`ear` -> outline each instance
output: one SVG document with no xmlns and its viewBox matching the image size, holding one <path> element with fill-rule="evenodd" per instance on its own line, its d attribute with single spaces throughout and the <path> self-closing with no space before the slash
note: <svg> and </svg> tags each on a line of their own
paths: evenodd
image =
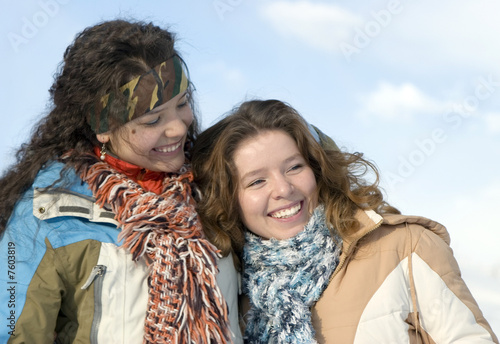
<svg viewBox="0 0 500 344">
<path fill-rule="evenodd" d="M 96 137 L 98 141 L 104 144 L 105 143 L 109 142 L 110 138 L 110 137 L 109 133 L 103 133 L 99 134 L 96 134 Z"/>
</svg>

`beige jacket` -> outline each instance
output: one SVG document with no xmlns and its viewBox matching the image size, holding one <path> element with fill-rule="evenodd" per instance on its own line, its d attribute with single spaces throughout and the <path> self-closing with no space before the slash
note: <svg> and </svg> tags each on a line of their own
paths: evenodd
<svg viewBox="0 0 500 344">
<path fill-rule="evenodd" d="M 329 285 L 312 311 L 313 324 L 317 332 L 316 337 L 319 343 L 385 343 L 499 343 L 497 338 L 486 321 L 461 276 L 459 268 L 449 245 L 450 239 L 446 229 L 441 225 L 425 218 L 399 215 L 389 215 L 382 217 L 374 212 L 359 211 L 357 216 L 363 226 L 355 237 L 344 240 L 343 254 Z"/>
</svg>

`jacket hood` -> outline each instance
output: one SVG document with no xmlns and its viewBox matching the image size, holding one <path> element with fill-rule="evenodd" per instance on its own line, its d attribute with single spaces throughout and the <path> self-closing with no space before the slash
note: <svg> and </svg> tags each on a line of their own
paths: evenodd
<svg viewBox="0 0 500 344">
<path fill-rule="evenodd" d="M 383 216 L 383 220 L 382 224 L 393 225 L 398 225 L 406 223 L 411 224 L 416 224 L 421 226 L 433 232 L 438 236 L 448 245 L 450 245 L 451 240 L 448 232 L 446 228 L 441 224 L 437 222 L 424 217 L 417 216 L 397 215 L 392 214 L 388 214 Z"/>
<path fill-rule="evenodd" d="M 354 234 L 348 238 L 344 238 L 345 243 L 351 243 L 363 237 L 370 232 L 382 225 L 388 225 L 392 226 L 401 225 L 406 223 L 419 225 L 433 232 L 443 240 L 448 245 L 450 245 L 450 235 L 444 226 L 437 222 L 421 216 L 414 216 L 390 214 L 381 215 L 372 210 L 367 210 L 367 211 L 359 209 L 355 217 L 360 223 L 360 229 Z"/>
</svg>

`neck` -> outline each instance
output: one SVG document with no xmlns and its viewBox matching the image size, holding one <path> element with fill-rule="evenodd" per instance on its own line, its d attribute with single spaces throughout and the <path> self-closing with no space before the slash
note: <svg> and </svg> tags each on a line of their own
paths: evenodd
<svg viewBox="0 0 500 344">
<path fill-rule="evenodd" d="M 137 165 L 125 161 L 109 153 L 105 155 L 104 161 L 112 167 L 112 168 L 125 175 L 137 183 L 147 191 L 154 192 L 158 194 L 162 192 L 163 186 L 163 182 L 166 172 L 152 171 Z M 95 147 L 94 151 L 97 156 L 101 156 L 101 150 L 99 147 Z"/>
</svg>

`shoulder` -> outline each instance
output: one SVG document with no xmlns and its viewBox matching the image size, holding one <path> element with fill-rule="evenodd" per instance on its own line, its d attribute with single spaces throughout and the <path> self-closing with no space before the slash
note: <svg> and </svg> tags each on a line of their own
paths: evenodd
<svg viewBox="0 0 500 344">
<path fill-rule="evenodd" d="M 32 246 L 34 242 L 44 247 L 47 238 L 54 247 L 59 247 L 83 240 L 90 239 L 106 242 L 117 242 L 118 229 L 113 214 L 98 207 L 88 187 L 71 168 L 65 169 L 62 163 L 54 162 L 49 164 L 38 173 L 31 189 L 26 192 L 16 205 L 6 229 L 6 236 L 18 243 L 27 243 L 27 247 Z"/>
<path fill-rule="evenodd" d="M 445 226 L 436 221 L 420 216 L 397 215 L 393 215 L 389 214 L 383 216 L 383 221 L 382 226 L 385 226 L 389 228 L 408 228 L 411 234 L 416 234 L 422 236 L 428 236 L 432 237 L 437 236 L 448 245 L 450 244 L 450 237 L 448 232 Z"/>
<path fill-rule="evenodd" d="M 415 253 L 425 261 L 431 261 L 436 262 L 440 260 L 443 262 L 453 255 L 450 245 L 450 238 L 448 232 L 444 226 L 437 222 L 424 217 L 417 216 L 395 215 L 384 215 L 378 226 L 367 230 L 362 228 L 363 234 L 351 250 L 356 258 L 365 257 L 363 258 L 378 256 L 392 257 L 396 261 L 402 260 L 410 254 Z M 442 259 L 435 259 L 439 255 Z"/>
<path fill-rule="evenodd" d="M 57 188 L 70 190 L 73 192 L 84 195 L 91 196 L 91 192 L 87 184 L 83 182 L 81 178 L 76 173 L 74 169 L 60 162 L 53 161 L 47 164 L 44 168 L 40 170 L 35 179 L 33 185 L 33 189 L 44 189 L 50 187 L 57 189 Z"/>
<path fill-rule="evenodd" d="M 364 231 L 362 242 L 369 243 L 373 243 L 377 242 L 381 244 L 404 242 L 411 239 L 413 246 L 418 245 L 421 240 L 425 241 L 429 241 L 449 246 L 450 242 L 450 237 L 446 228 L 441 224 L 425 217 L 415 216 L 384 214 L 378 226 L 370 231 Z"/>
</svg>

